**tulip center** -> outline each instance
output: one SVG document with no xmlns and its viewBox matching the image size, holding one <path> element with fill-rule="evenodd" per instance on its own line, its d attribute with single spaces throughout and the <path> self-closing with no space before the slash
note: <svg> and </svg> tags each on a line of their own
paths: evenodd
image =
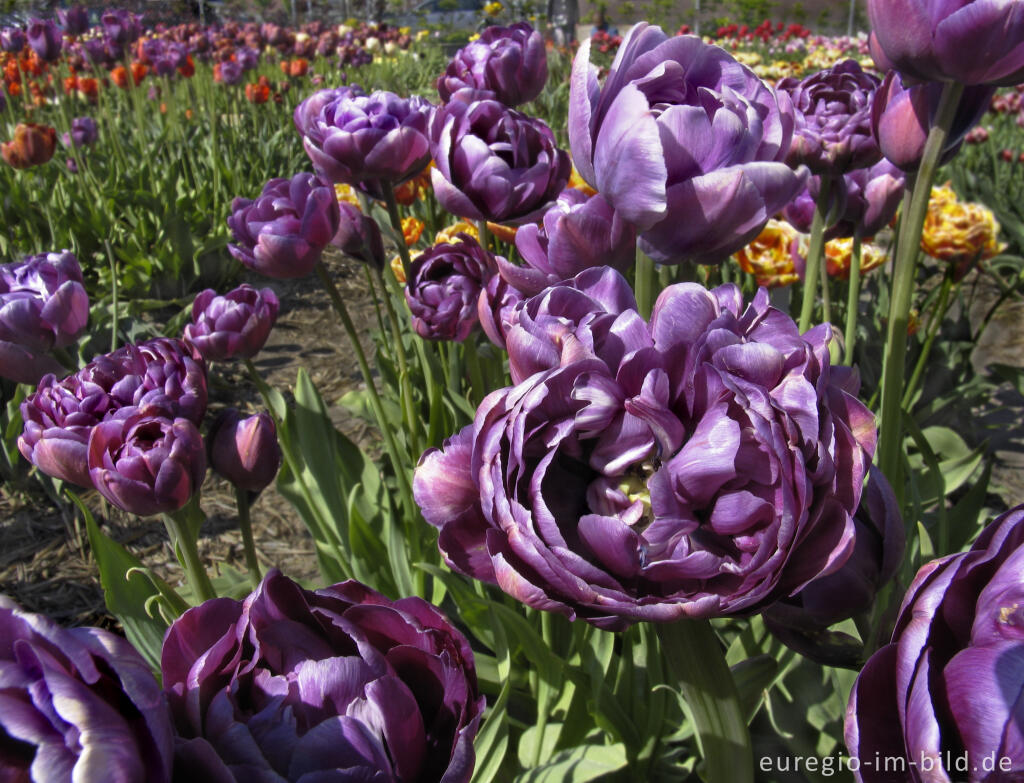
<svg viewBox="0 0 1024 783">
<path fill-rule="evenodd" d="M 1016 627 L 1024 627 L 1024 610 L 1017 602 L 1009 606 L 1001 607 L 999 611 L 999 624 L 1008 625 Z"/>
</svg>

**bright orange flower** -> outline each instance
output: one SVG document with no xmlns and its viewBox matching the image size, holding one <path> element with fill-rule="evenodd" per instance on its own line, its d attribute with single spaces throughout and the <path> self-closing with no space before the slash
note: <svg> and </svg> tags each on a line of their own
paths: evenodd
<svg viewBox="0 0 1024 783">
<path fill-rule="evenodd" d="M 195 71 L 194 63 L 191 55 L 187 55 L 185 64 L 177 69 L 178 73 L 185 78 L 190 78 L 194 75 Z"/>
<path fill-rule="evenodd" d="M 401 219 L 401 222 L 403 235 L 406 245 L 410 247 L 414 245 L 419 239 L 424 229 L 425 225 L 422 221 L 412 216 Z"/>
<path fill-rule="evenodd" d="M 786 286 L 796 282 L 799 278 L 796 272 L 792 253 L 794 244 L 799 241 L 799 234 L 788 222 L 771 219 L 759 236 L 733 256 L 744 271 L 755 276 L 758 285 L 771 288 Z"/>
<path fill-rule="evenodd" d="M 291 77 L 300 77 L 307 74 L 309 67 L 309 63 L 307 59 L 303 58 L 298 58 L 288 61 L 281 61 L 280 68 L 285 75 Z"/>
<path fill-rule="evenodd" d="M 0 144 L 0 155 L 6 163 L 17 169 L 24 169 L 45 163 L 53 157 L 56 145 L 56 129 L 52 127 L 39 125 L 32 123 L 21 123 L 16 126 L 13 140 Z"/>
<path fill-rule="evenodd" d="M 991 210 L 981 204 L 960 202 L 948 182 L 944 186 L 933 188 L 921 237 L 921 248 L 929 255 L 954 266 L 954 280 L 960 280 L 976 262 L 992 258 L 1006 248 L 998 240 L 1000 226 Z"/>
<path fill-rule="evenodd" d="M 401 259 L 399 255 L 392 256 L 390 263 L 390 267 L 397 282 L 404 285 L 406 283 L 406 279 Z"/>
<path fill-rule="evenodd" d="M 76 90 L 78 85 L 78 78 L 73 74 L 72 76 L 64 78 L 63 85 L 65 94 L 69 94 Z"/>
<path fill-rule="evenodd" d="M 591 197 L 598 192 L 588 184 L 577 171 L 574 166 L 571 171 L 571 175 L 567 187 L 575 188 L 584 192 Z"/>
<path fill-rule="evenodd" d="M 339 183 L 334 185 L 336 197 L 339 202 L 346 202 L 361 210 L 361 204 L 356 192 L 350 185 L 343 183 Z"/>
<path fill-rule="evenodd" d="M 434 165 L 432 161 L 425 170 L 420 174 L 395 188 L 395 196 L 397 203 L 406 206 L 410 206 L 425 195 L 431 186 L 431 179 L 430 170 Z"/>
<path fill-rule="evenodd" d="M 853 238 L 841 238 L 828 241 L 824 248 L 827 272 L 831 276 L 840 278 L 845 280 L 849 278 L 851 266 Z M 860 267 L 862 275 L 882 265 L 887 257 L 886 251 L 879 246 L 869 243 L 863 243 L 861 247 L 861 260 Z"/>
<path fill-rule="evenodd" d="M 456 235 L 459 233 L 466 233 L 479 241 L 479 234 L 476 226 L 466 221 L 460 221 L 443 229 L 436 234 L 435 239 L 435 244 L 446 243 L 454 243 L 459 241 Z"/>
<path fill-rule="evenodd" d="M 110 71 L 110 76 L 115 85 L 125 90 L 129 86 L 128 81 L 128 74 L 127 70 L 124 66 L 118 65 Z"/>
<path fill-rule="evenodd" d="M 82 77 L 77 80 L 76 88 L 78 95 L 86 99 L 91 103 L 95 103 L 98 99 L 99 83 L 96 78 L 88 77 Z"/>
<path fill-rule="evenodd" d="M 134 83 L 137 87 L 141 83 L 148 71 L 148 69 L 146 65 L 140 62 L 132 62 L 130 67 Z"/>
<path fill-rule="evenodd" d="M 265 84 L 251 83 L 246 85 L 245 92 L 247 100 L 255 104 L 264 104 L 269 100 L 270 94 L 270 88 Z"/>
</svg>

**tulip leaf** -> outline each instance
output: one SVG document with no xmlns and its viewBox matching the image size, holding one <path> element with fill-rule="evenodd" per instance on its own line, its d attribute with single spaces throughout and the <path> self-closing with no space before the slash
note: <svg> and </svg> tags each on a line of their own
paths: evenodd
<svg viewBox="0 0 1024 783">
<path fill-rule="evenodd" d="M 731 671 L 735 682 L 741 705 L 749 723 L 760 708 L 766 692 L 774 682 L 780 671 L 779 663 L 769 655 L 761 655 L 745 660 L 731 667 Z"/>
<path fill-rule="evenodd" d="M 523 733 L 519 739 L 518 746 L 518 755 L 520 766 L 526 769 L 534 768 L 534 758 L 550 759 L 554 752 L 563 727 L 561 723 L 549 723 L 542 728 L 538 726 L 530 726 Z"/>
<path fill-rule="evenodd" d="M 613 772 L 623 769 L 628 763 L 625 746 L 620 743 L 610 745 L 586 744 L 559 752 L 546 764 L 521 774 L 514 779 L 514 783 L 581 783 L 594 780 Z"/>
</svg>

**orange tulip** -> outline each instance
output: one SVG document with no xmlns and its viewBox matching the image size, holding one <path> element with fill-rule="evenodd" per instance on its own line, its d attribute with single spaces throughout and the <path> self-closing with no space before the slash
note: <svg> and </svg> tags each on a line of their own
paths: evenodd
<svg viewBox="0 0 1024 783">
<path fill-rule="evenodd" d="M 755 276 L 758 285 L 771 288 L 787 286 L 800 279 L 796 273 L 792 251 L 794 243 L 798 241 L 798 232 L 786 222 L 773 219 L 768 221 L 764 230 L 749 244 L 733 256 L 745 272 Z"/>
<path fill-rule="evenodd" d="M 270 94 L 270 88 L 265 84 L 251 83 L 246 85 L 245 92 L 247 100 L 255 104 L 264 104 L 269 100 Z"/>
<path fill-rule="evenodd" d="M 16 126 L 13 141 L 0 144 L 0 154 L 6 163 L 17 169 L 24 169 L 43 164 L 52 158 L 55 151 L 57 136 L 55 128 L 48 126 L 43 126 L 32 123 L 21 123 Z"/>
</svg>

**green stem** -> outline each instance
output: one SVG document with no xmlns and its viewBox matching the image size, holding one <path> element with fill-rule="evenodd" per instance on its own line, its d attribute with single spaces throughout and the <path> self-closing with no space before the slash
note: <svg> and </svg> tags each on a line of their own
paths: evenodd
<svg viewBox="0 0 1024 783">
<path fill-rule="evenodd" d="M 491 252 L 490 241 L 490 233 L 487 227 L 487 220 L 478 220 L 476 223 L 479 236 L 479 242 L 482 248 L 487 252 Z"/>
<path fill-rule="evenodd" d="M 707 620 L 682 620 L 672 623 L 656 624 L 665 660 L 690 709 L 705 762 L 702 778 L 708 783 L 753 783 L 753 754 L 750 736 L 735 684 L 716 633 Z"/>
<path fill-rule="evenodd" d="M 806 272 L 804 281 L 803 296 L 799 322 L 799 330 L 802 334 L 810 328 L 823 260 L 824 237 L 826 213 L 828 209 L 831 184 L 829 178 L 823 175 L 812 221 L 809 245 L 805 268 Z"/>
<path fill-rule="evenodd" d="M 384 196 L 385 203 L 391 224 L 396 235 L 395 239 L 406 281 L 410 280 L 410 257 L 408 247 L 405 242 L 401 219 L 393 187 L 390 182 L 381 182 L 381 186 Z"/>
<path fill-rule="evenodd" d="M 907 211 L 902 217 L 894 266 L 881 394 L 881 419 L 878 448 L 878 462 L 901 502 L 904 497 L 900 408 L 903 392 L 908 326 L 922 229 L 939 160 L 964 86 L 948 81 L 944 85 L 934 124 L 929 133 Z"/>
<path fill-rule="evenodd" d="M 938 300 L 929 322 L 925 341 L 909 381 L 906 385 L 903 397 L 901 401 L 901 407 L 909 410 L 911 400 L 923 374 L 932 346 L 948 308 L 949 295 L 953 286 L 952 275 L 948 270 L 943 280 Z"/>
<path fill-rule="evenodd" d="M 111 337 L 111 353 L 117 349 L 118 339 L 117 339 L 119 324 L 118 304 L 119 284 L 116 259 L 111 247 L 109 240 L 104 240 L 104 244 L 108 258 L 111 274 L 112 314 Z"/>
<path fill-rule="evenodd" d="M 239 526 L 242 538 L 246 564 L 254 587 L 258 585 L 262 577 L 255 546 L 251 523 L 249 490 L 235 486 L 235 493 L 239 519 Z"/>
<path fill-rule="evenodd" d="M 197 545 L 198 529 L 192 530 L 193 525 L 189 521 L 192 514 L 191 503 L 181 510 L 163 515 L 164 522 L 176 553 L 181 559 L 190 586 L 199 602 L 204 602 L 217 596 L 199 556 Z"/>
<path fill-rule="evenodd" d="M 472 388 L 471 402 L 475 404 L 482 400 L 485 394 L 482 370 L 474 339 L 475 335 L 470 335 L 463 343 L 464 355 L 469 371 Z"/>
<path fill-rule="evenodd" d="M 386 282 L 380 269 L 374 269 L 375 276 L 381 288 L 384 305 L 391 327 L 393 346 L 398 363 L 401 400 L 401 406 L 412 452 L 416 454 L 420 452 L 419 435 L 420 421 L 415 409 L 408 361 L 402 337 L 401 327 Z"/>
<path fill-rule="evenodd" d="M 636 256 L 635 273 L 635 283 L 634 288 L 639 314 L 646 319 L 650 317 L 653 304 L 653 298 L 654 280 L 656 272 L 653 260 L 645 254 L 638 247 Z"/>
<path fill-rule="evenodd" d="M 844 364 L 851 367 L 853 362 L 857 323 L 859 312 L 860 282 L 862 249 L 862 241 L 859 232 L 854 234 L 851 255 L 846 318 Z"/>
</svg>

